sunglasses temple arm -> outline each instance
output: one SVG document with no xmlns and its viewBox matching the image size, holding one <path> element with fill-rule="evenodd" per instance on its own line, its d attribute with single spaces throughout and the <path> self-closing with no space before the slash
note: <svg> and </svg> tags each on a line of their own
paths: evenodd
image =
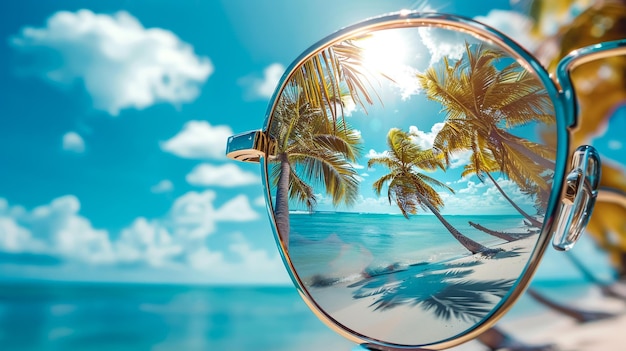
<svg viewBox="0 0 626 351">
<path fill-rule="evenodd" d="M 597 198 L 597 202 L 613 203 L 621 206 L 626 210 L 626 192 L 613 188 L 601 187 L 598 192 Z"/>
<path fill-rule="evenodd" d="M 589 62 L 606 58 L 622 55 L 626 55 L 626 38 L 620 40 L 605 42 L 581 48 L 571 52 L 559 61 L 556 70 L 556 82 L 563 92 L 566 102 L 567 108 L 572 109 L 565 115 L 575 120 L 567 121 L 567 125 L 571 126 L 575 126 L 577 118 L 575 98 L 575 92 L 570 75 L 573 70 L 582 65 Z"/>
</svg>

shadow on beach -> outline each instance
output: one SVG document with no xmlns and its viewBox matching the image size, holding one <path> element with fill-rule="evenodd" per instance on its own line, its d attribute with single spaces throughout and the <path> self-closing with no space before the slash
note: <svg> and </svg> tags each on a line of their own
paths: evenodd
<svg viewBox="0 0 626 351">
<path fill-rule="evenodd" d="M 439 318 L 444 319 L 458 318 L 467 321 L 475 321 L 484 318 L 507 292 L 511 289 L 516 279 L 500 279 L 483 281 L 471 279 L 476 267 L 485 264 L 479 261 L 465 263 L 433 264 L 412 266 L 406 270 L 370 277 L 348 287 L 358 287 L 353 293 L 353 299 L 375 297 L 374 301 L 370 306 L 377 310 L 387 310 L 403 305 L 418 307 L 431 312 Z"/>
<path fill-rule="evenodd" d="M 400 306 L 417 307 L 441 320 L 459 319 L 469 323 L 485 317 L 513 287 L 523 269 L 515 262 L 524 261 L 532 248 L 529 244 L 535 241 L 528 237 L 526 242 L 521 241 L 501 244 L 500 251 L 489 257 L 477 254 L 448 259 L 442 262 L 418 262 L 410 265 L 398 263 L 383 266 L 367 267 L 358 276 L 357 281 L 319 275 L 311 277 L 308 281 L 311 288 L 322 289 L 333 288 L 343 290 L 350 294 L 353 301 L 366 300 L 373 300 L 367 307 L 373 311 L 387 311 Z"/>
</svg>

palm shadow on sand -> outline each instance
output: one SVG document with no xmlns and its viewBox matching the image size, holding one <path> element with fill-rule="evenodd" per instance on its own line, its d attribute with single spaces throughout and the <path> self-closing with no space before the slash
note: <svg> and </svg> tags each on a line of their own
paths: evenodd
<svg viewBox="0 0 626 351">
<path fill-rule="evenodd" d="M 404 305 L 421 308 L 425 311 L 432 312 L 437 318 L 448 320 L 455 318 L 470 322 L 483 319 L 500 301 L 512 288 L 517 279 L 474 280 L 470 277 L 475 271 L 474 267 L 483 264 L 478 261 L 466 263 L 452 263 L 426 264 L 410 266 L 409 269 L 382 274 L 364 279 L 349 286 L 358 288 L 353 293 L 353 298 L 358 299 L 375 297 L 375 301 L 370 306 L 376 311 L 383 311 Z"/>
</svg>

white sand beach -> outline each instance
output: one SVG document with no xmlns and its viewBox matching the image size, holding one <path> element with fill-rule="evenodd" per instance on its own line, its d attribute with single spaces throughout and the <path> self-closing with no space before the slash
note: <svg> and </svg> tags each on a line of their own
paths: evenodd
<svg viewBox="0 0 626 351">
<path fill-rule="evenodd" d="M 626 299 L 615 298 L 604 296 L 598 289 L 594 289 L 587 296 L 567 303 L 574 307 L 590 311 L 601 311 L 613 314 L 615 316 L 591 322 L 580 323 L 571 318 L 550 310 L 546 309 L 539 313 L 528 316 L 510 318 L 505 316 L 496 326 L 520 342 L 529 346 L 538 345 L 552 345 L 552 350 L 559 351 L 620 351 L 626 349 Z M 489 349 L 475 340 L 451 349 L 454 351 L 484 351 Z M 613 285 L 614 289 L 626 297 L 626 283 Z M 522 350 L 514 348 L 503 348 L 499 350 Z"/>
<path fill-rule="evenodd" d="M 526 238 L 492 247 L 504 250 L 489 258 L 479 255 L 469 255 L 444 262 L 423 263 L 394 268 L 389 272 L 380 273 L 370 277 L 366 275 L 355 281 L 345 281 L 335 282 L 327 286 L 313 287 L 309 290 L 316 302 L 334 319 L 359 333 L 400 344 L 410 344 L 427 343 L 448 338 L 471 327 L 476 319 L 476 314 L 470 316 L 454 311 L 448 315 L 437 314 L 436 309 L 423 306 L 418 296 L 431 296 L 447 289 L 456 282 L 483 284 L 451 289 L 454 299 L 467 300 L 472 309 L 479 309 L 480 319 L 501 300 L 496 290 L 501 289 L 500 296 L 505 294 L 518 276 L 528 260 L 529 255 L 537 240 L 537 235 L 532 235 Z"/>
</svg>

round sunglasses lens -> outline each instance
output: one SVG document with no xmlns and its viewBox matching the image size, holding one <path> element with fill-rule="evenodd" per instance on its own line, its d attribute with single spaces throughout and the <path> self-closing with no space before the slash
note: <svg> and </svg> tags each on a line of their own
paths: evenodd
<svg viewBox="0 0 626 351">
<path fill-rule="evenodd" d="M 524 273 L 539 239 L 551 192 L 556 154 L 556 117 L 550 94 L 541 79 L 515 52 L 479 37 L 447 26 L 377 28 L 328 43 L 292 69 L 275 100 L 268 127 L 272 153 L 265 160 L 274 221 L 288 267 L 321 318 L 359 339 L 395 345 L 433 345 L 468 332 L 492 313 L 515 287 Z"/>
</svg>

